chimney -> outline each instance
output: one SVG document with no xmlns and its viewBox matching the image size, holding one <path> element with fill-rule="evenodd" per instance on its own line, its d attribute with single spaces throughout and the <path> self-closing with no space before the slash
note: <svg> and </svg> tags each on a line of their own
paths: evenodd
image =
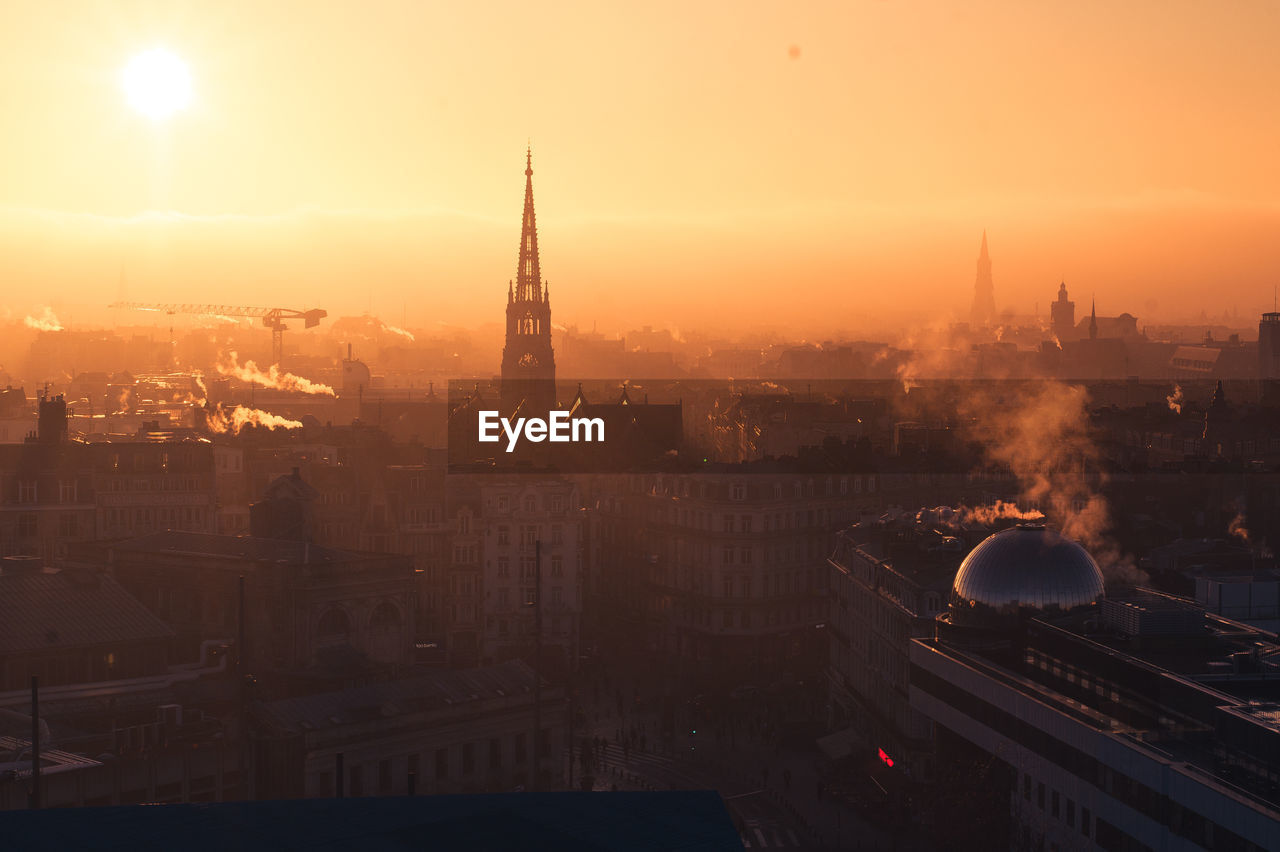
<svg viewBox="0 0 1280 852">
<path fill-rule="evenodd" d="M 67 433 L 67 407 L 64 397 L 60 394 L 50 398 L 42 394 L 39 398 L 38 406 L 37 439 L 38 443 L 60 443 L 65 440 Z"/>
</svg>

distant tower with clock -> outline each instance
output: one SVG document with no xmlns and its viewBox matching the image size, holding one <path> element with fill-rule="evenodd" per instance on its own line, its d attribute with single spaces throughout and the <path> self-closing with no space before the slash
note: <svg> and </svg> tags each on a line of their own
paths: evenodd
<svg viewBox="0 0 1280 852">
<path fill-rule="evenodd" d="M 544 416 L 556 406 L 554 354 L 551 343 L 551 314 L 548 285 L 541 278 L 532 185 L 531 149 L 526 158 L 526 183 L 517 276 L 509 285 L 506 313 L 506 333 L 501 376 L 501 395 L 504 410 L 509 413 L 518 409 L 523 416 Z"/>
</svg>

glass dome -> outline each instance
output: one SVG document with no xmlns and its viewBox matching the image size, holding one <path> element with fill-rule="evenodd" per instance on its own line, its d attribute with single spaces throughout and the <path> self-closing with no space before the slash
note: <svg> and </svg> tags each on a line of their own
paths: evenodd
<svg viewBox="0 0 1280 852">
<path fill-rule="evenodd" d="M 1063 612 L 1093 604 L 1104 595 L 1104 578 L 1096 562 L 1081 545 L 1042 525 L 1023 524 L 997 533 L 982 541 L 963 561 L 953 583 L 950 606 L 955 623 L 986 624 L 1053 612 Z"/>
</svg>

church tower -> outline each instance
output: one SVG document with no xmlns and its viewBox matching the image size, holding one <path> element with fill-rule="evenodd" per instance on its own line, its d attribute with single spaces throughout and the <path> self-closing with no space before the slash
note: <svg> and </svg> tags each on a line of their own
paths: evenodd
<svg viewBox="0 0 1280 852">
<path fill-rule="evenodd" d="M 526 181 L 521 239 L 516 280 L 509 284 L 501 378 L 502 406 L 506 414 L 519 410 L 521 415 L 545 417 L 555 406 L 555 374 L 554 355 L 551 344 L 551 316 L 548 287 L 541 277 L 532 184 L 531 149 L 526 158 Z"/>
<path fill-rule="evenodd" d="M 1069 299 L 1065 282 L 1061 282 L 1056 301 L 1051 304 L 1051 322 L 1052 332 L 1060 342 L 1073 339 L 1075 330 L 1075 303 Z"/>
<path fill-rule="evenodd" d="M 977 267 L 970 321 L 971 328 L 987 327 L 992 324 L 996 317 L 991 270 L 991 263 L 988 252 L 986 233 L 984 229 Z"/>
</svg>

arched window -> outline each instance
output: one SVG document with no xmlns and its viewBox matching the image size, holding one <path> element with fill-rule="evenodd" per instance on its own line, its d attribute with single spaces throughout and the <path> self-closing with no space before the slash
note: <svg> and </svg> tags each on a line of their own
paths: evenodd
<svg viewBox="0 0 1280 852">
<path fill-rule="evenodd" d="M 346 613 L 340 608 L 335 607 L 328 610 L 321 616 L 317 629 L 318 636 L 323 639 L 346 639 L 350 633 L 350 622 Z"/>
</svg>

